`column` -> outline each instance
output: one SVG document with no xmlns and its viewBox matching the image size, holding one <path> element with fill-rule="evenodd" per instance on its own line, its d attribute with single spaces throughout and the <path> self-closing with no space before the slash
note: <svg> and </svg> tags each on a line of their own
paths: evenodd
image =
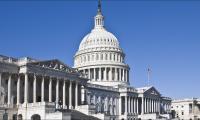
<svg viewBox="0 0 200 120">
<path fill-rule="evenodd" d="M 112 68 L 110 66 L 109 75 L 109 81 L 112 81 Z"/>
<path fill-rule="evenodd" d="M 41 89 L 41 102 L 44 102 L 44 81 L 45 77 L 43 76 L 42 76 Z"/>
<path fill-rule="evenodd" d="M 146 105 L 147 107 L 146 102 L 146 98 L 144 98 L 144 113 L 146 113 Z"/>
<path fill-rule="evenodd" d="M 59 100 L 59 81 L 57 77 L 57 79 L 56 82 L 57 80 L 56 87 L 56 104 L 58 104 Z"/>
<path fill-rule="evenodd" d="M 25 84 L 24 89 L 24 103 L 27 104 L 28 102 L 28 75 L 29 74 L 25 73 L 25 82 L 24 86 Z"/>
<path fill-rule="evenodd" d="M 10 105 L 11 103 L 11 82 L 12 76 L 13 75 L 9 74 L 8 83 L 8 99 L 7 104 Z"/>
<path fill-rule="evenodd" d="M 90 67 L 88 70 L 88 78 L 90 79 L 91 78 Z"/>
<path fill-rule="evenodd" d="M 102 71 L 100 67 L 99 69 L 99 81 L 103 80 L 102 79 L 102 73 L 101 75 Z"/>
<path fill-rule="evenodd" d="M 52 78 L 50 76 L 49 83 L 49 102 L 52 102 Z"/>
<path fill-rule="evenodd" d="M 158 105 L 158 111 L 160 115 L 160 100 L 159 98 Z"/>
<path fill-rule="evenodd" d="M 134 109 L 133 105 L 134 105 L 133 101 L 133 97 L 131 97 L 131 112 L 133 115 L 133 107 Z"/>
<path fill-rule="evenodd" d="M 152 99 L 150 99 L 150 111 L 152 114 Z"/>
<path fill-rule="evenodd" d="M 130 106 L 131 102 L 130 104 L 131 100 L 130 101 L 131 97 L 129 96 L 128 96 L 128 114 L 130 114 L 130 113 L 131 104 Z"/>
<path fill-rule="evenodd" d="M 127 96 L 125 96 L 125 115 L 127 115 Z"/>
<path fill-rule="evenodd" d="M 141 114 L 144 114 L 144 97 L 142 97 L 142 101 L 141 108 Z"/>
<path fill-rule="evenodd" d="M 86 69 L 85 70 L 84 68 L 83 73 L 86 74 Z"/>
<path fill-rule="evenodd" d="M 156 111 L 156 102 L 157 101 L 153 100 L 153 104 L 154 114 Z"/>
<path fill-rule="evenodd" d="M 76 82 L 75 91 L 75 108 L 79 107 L 78 106 L 78 82 Z"/>
<path fill-rule="evenodd" d="M 136 102 L 136 98 L 134 96 L 133 100 L 134 98 L 134 114 L 136 114 L 136 107 L 137 109 Z"/>
<path fill-rule="evenodd" d="M 70 81 L 69 86 L 69 109 L 72 109 L 72 81 Z"/>
<path fill-rule="evenodd" d="M 95 67 L 93 71 L 94 75 L 93 73 L 94 77 L 94 81 L 96 81 L 96 69 Z"/>
<path fill-rule="evenodd" d="M 83 85 L 81 87 L 81 103 L 84 104 L 85 104 L 85 89 Z"/>
<path fill-rule="evenodd" d="M 105 82 L 107 79 L 107 68 L 105 66 L 104 77 Z"/>
<path fill-rule="evenodd" d="M 149 97 L 149 112 L 151 113 L 152 112 L 151 109 L 151 99 Z"/>
<path fill-rule="evenodd" d="M 18 75 L 17 88 L 17 105 L 21 104 L 20 97 L 20 91 L 21 93 L 20 88 L 20 83 L 21 85 L 20 81 L 21 83 L 20 79 L 21 81 L 20 76 L 21 75 Z"/>
<path fill-rule="evenodd" d="M 154 113 L 154 100 L 152 98 L 152 113 Z"/>
<path fill-rule="evenodd" d="M 156 103 L 155 108 L 155 112 L 158 112 L 158 103 L 156 98 L 155 103 Z"/>
<path fill-rule="evenodd" d="M 148 115 L 149 111 L 149 107 L 148 104 L 149 106 L 148 99 L 148 98 L 146 98 L 146 112 Z"/>
<path fill-rule="evenodd" d="M 38 93 L 36 93 L 37 83 L 37 78 L 35 74 L 34 73 L 33 86 L 33 102 L 36 103 L 37 102 L 36 98 L 36 94 Z"/>
<path fill-rule="evenodd" d="M 66 84 L 64 79 L 63 84 L 63 108 L 67 107 L 66 106 Z"/>
<path fill-rule="evenodd" d="M 121 68 L 119 68 L 119 81 L 122 81 L 121 70 Z"/>
<path fill-rule="evenodd" d="M 0 71 L 0 88 L 2 85 L 2 73 Z"/>
<path fill-rule="evenodd" d="M 119 100 L 119 115 L 121 115 L 122 111 L 122 99 L 120 95 Z"/>
<path fill-rule="evenodd" d="M 127 82 L 129 82 L 129 70 L 127 70 Z"/>
<path fill-rule="evenodd" d="M 121 69 L 123 70 L 123 73 L 122 80 L 125 81 L 125 69 Z"/>
<path fill-rule="evenodd" d="M 139 111 L 139 107 L 138 102 L 138 98 L 136 98 L 136 102 L 137 108 L 136 112 L 138 115 Z"/>
<path fill-rule="evenodd" d="M 124 81 L 128 82 L 127 81 L 127 71 L 128 70 L 124 69 Z"/>
<path fill-rule="evenodd" d="M 156 112 L 158 112 L 158 100 L 156 98 Z"/>
<path fill-rule="evenodd" d="M 154 100 L 152 100 L 152 102 L 153 114 L 155 112 L 154 105 Z"/>
<path fill-rule="evenodd" d="M 117 81 L 118 81 L 117 72 L 117 68 L 115 68 L 115 76 L 114 80 Z"/>
<path fill-rule="evenodd" d="M 91 103 L 91 95 L 89 93 L 87 96 L 87 104 L 90 105 Z"/>
<path fill-rule="evenodd" d="M 156 112 L 158 112 L 158 100 L 156 100 Z"/>
</svg>

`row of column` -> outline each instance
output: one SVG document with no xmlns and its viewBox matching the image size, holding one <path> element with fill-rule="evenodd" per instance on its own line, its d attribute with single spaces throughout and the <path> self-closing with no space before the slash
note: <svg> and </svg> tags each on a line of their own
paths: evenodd
<svg viewBox="0 0 200 120">
<path fill-rule="evenodd" d="M 142 98 L 142 108 L 141 112 L 142 114 L 157 113 L 157 112 L 160 113 L 160 100 L 158 99 L 154 99 L 143 97 Z"/>
<path fill-rule="evenodd" d="M 167 102 L 163 102 L 162 105 L 163 109 L 163 113 L 165 113 L 169 112 L 171 108 L 171 104 Z"/>
<path fill-rule="evenodd" d="M 28 74 L 25 73 L 24 76 L 24 86 L 20 86 L 22 85 L 21 82 L 22 81 L 20 75 L 18 75 L 17 84 L 17 105 L 21 104 L 21 89 L 24 88 L 24 104 L 27 104 L 29 101 L 29 78 Z M 7 91 L 7 104 L 10 105 L 11 103 L 11 98 L 12 94 L 11 93 L 12 87 L 13 87 L 11 83 L 12 81 L 12 74 L 9 74 L 8 78 Z M 36 103 L 37 101 L 37 77 L 38 76 L 34 75 L 33 82 L 33 103 Z M 64 107 L 66 107 L 66 81 L 63 79 L 62 78 L 63 84 L 62 88 L 63 92 L 62 98 L 63 106 Z M 73 108 L 72 103 L 72 81 L 68 80 L 69 82 L 69 98 L 68 96 L 69 102 L 69 109 L 71 109 Z M 41 82 L 41 102 L 45 102 L 44 101 L 45 92 L 44 94 L 45 87 L 45 83 L 44 85 L 45 78 L 43 75 L 40 84 Z M 79 93 L 78 95 L 79 87 L 79 83 L 77 82 L 75 82 L 75 107 L 79 106 L 78 105 L 78 101 Z M 52 99 L 53 92 L 52 89 L 52 79 L 50 76 L 49 83 L 49 91 L 48 89 L 49 95 L 48 102 L 53 102 Z M 59 99 L 59 88 L 60 80 L 58 79 L 56 79 L 56 99 L 55 101 L 58 105 Z M 85 90 L 84 86 L 81 86 L 81 102 L 84 103 L 85 101 Z M 0 88 L 2 85 L 2 73 L 0 73 Z"/>
<path fill-rule="evenodd" d="M 89 93 L 87 97 L 88 102 L 87 100 L 88 105 L 91 105 L 92 104 L 96 106 L 96 111 L 97 113 L 101 113 L 103 112 L 111 115 L 115 115 L 117 114 L 118 106 L 118 99 L 113 97 L 108 98 L 110 97 L 97 96 L 94 94 L 90 95 Z"/>
<path fill-rule="evenodd" d="M 77 65 L 83 63 L 89 62 L 92 61 L 96 61 L 94 62 L 99 61 L 111 61 L 123 63 L 124 61 L 124 57 L 120 54 L 105 53 L 103 54 L 96 54 L 90 55 L 80 56 L 75 58 L 75 64 Z"/>
<path fill-rule="evenodd" d="M 122 97 L 119 98 L 119 104 L 120 102 L 119 107 L 119 115 L 123 114 L 122 113 L 122 109 L 124 108 L 124 112 L 125 116 L 127 114 L 138 114 L 139 112 L 139 105 L 138 98 L 133 96 L 123 96 L 124 98 L 124 102 L 125 102 L 123 107 L 122 101 Z"/>
<path fill-rule="evenodd" d="M 81 71 L 88 75 L 88 78 L 94 81 L 123 81 L 128 82 L 129 80 L 129 72 L 128 70 L 123 68 L 109 67 L 100 67 L 96 68 L 91 68 L 83 70 Z"/>
<path fill-rule="evenodd" d="M 28 74 L 25 74 L 25 80 L 24 93 L 25 91 L 24 96 L 24 103 L 28 103 Z M 36 94 L 37 83 L 37 79 L 36 75 L 34 75 L 33 86 L 33 103 L 34 103 L 38 102 L 36 100 L 36 96 L 37 92 Z M 64 109 L 66 106 L 66 82 L 67 81 L 63 80 L 63 87 L 62 85 L 63 91 L 63 97 L 62 99 Z M 72 109 L 72 81 L 69 81 L 69 98 L 68 96 L 69 102 L 69 109 Z M 55 101 L 58 105 L 59 99 L 59 91 L 60 93 L 59 88 L 60 80 L 58 79 L 56 79 L 56 99 Z M 44 102 L 44 76 L 42 76 L 41 87 L 41 102 Z M 49 101 L 47 102 L 52 102 L 52 79 L 50 76 L 49 83 Z M 78 105 L 78 84 L 76 81 L 75 90 L 75 107 L 79 106 Z M 20 104 L 20 79 L 18 79 L 17 90 L 17 104 Z"/>
<path fill-rule="evenodd" d="M 127 105 L 128 113 L 129 114 L 138 114 L 138 110 L 139 112 L 138 107 L 138 98 L 130 96 L 127 96 L 128 102 L 128 107 Z"/>
</svg>

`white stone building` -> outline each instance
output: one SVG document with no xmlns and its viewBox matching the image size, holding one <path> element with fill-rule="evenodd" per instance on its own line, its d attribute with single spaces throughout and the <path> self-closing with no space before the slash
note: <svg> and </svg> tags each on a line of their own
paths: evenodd
<svg viewBox="0 0 200 120">
<path fill-rule="evenodd" d="M 80 44 L 79 49 L 74 57 L 74 69 L 57 60 L 49 60 L 43 61 L 32 59 L 27 57 L 18 59 L 5 56 L 0 56 L 0 91 L 1 95 L 0 104 L 0 119 L 4 117 L 4 118 L 15 119 L 31 119 L 35 120 L 42 119 L 80 119 L 84 120 L 92 119 L 119 120 L 148 119 L 170 118 L 169 114 L 171 102 L 171 98 L 164 97 L 152 86 L 137 88 L 130 86 L 129 79 L 129 67 L 125 62 L 125 54 L 120 46 L 117 38 L 112 33 L 108 32 L 104 26 L 104 18 L 102 14 L 100 1 L 99 1 L 97 14 L 94 19 L 95 24 L 94 27 L 90 33 L 84 37 Z"/>
<path fill-rule="evenodd" d="M 200 120 L 200 99 L 193 98 L 191 99 L 185 99 L 177 100 L 173 100 L 171 105 L 172 117 L 177 119 L 186 120 L 186 119 L 189 120 Z"/>
</svg>

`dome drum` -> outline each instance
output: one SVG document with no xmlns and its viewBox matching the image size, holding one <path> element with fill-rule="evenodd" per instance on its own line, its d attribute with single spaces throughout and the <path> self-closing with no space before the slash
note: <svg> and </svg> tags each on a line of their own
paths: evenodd
<svg viewBox="0 0 200 120">
<path fill-rule="evenodd" d="M 93 52 L 85 53 L 78 55 L 75 56 L 75 58 L 74 63 L 76 67 L 78 67 L 86 64 L 90 65 L 88 64 L 96 64 L 100 63 L 113 64 L 113 63 L 118 64 L 124 64 L 124 60 L 125 56 L 123 53 L 119 52 L 105 51 L 107 52 L 103 51 L 100 51 L 102 52 Z"/>
<path fill-rule="evenodd" d="M 85 73 L 88 78 L 91 79 L 88 81 L 94 84 L 97 83 L 101 85 L 111 86 L 115 86 L 121 84 L 128 85 L 129 83 L 129 67 L 127 66 L 120 66 L 104 65 L 106 66 L 100 65 L 102 66 L 94 66 L 86 67 L 79 69 L 80 72 Z M 106 83 L 108 84 L 103 84 Z"/>
</svg>

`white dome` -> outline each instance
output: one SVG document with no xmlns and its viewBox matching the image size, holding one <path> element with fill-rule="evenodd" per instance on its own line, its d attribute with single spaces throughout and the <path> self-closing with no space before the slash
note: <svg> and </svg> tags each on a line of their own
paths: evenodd
<svg viewBox="0 0 200 120">
<path fill-rule="evenodd" d="M 84 37 L 81 42 L 79 48 L 79 50 L 83 50 L 91 48 L 107 47 L 115 48 L 119 48 L 120 49 L 118 40 L 117 39 L 113 34 L 109 32 L 104 28 L 94 28 L 91 32 Z"/>
<path fill-rule="evenodd" d="M 82 40 L 80 44 L 79 49 L 76 53 L 74 57 L 74 68 L 78 69 L 80 72 L 85 74 L 89 80 L 90 83 L 95 84 L 106 86 L 126 85 L 129 84 L 129 67 L 125 62 L 125 55 L 120 47 L 119 43 L 116 37 L 111 33 L 106 30 L 104 26 L 104 18 L 101 12 L 101 7 L 100 2 L 98 6 L 98 11 L 96 16 L 94 18 L 95 23 L 94 27 L 89 34 L 86 35 Z"/>
</svg>

